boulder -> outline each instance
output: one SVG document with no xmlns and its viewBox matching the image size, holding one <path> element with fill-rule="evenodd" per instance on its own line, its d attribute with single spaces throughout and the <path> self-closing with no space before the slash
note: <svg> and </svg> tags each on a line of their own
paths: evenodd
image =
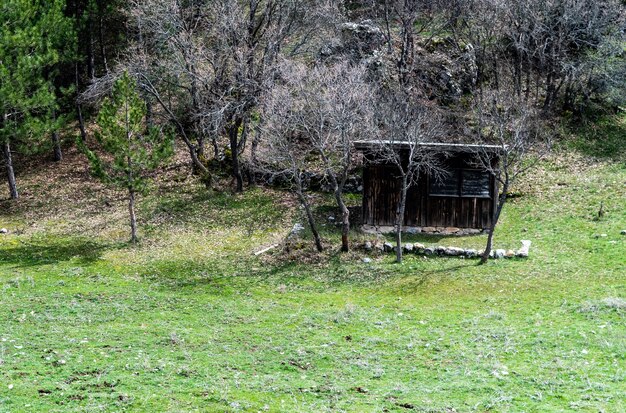
<svg viewBox="0 0 626 413">
<path fill-rule="evenodd" d="M 529 255 L 529 250 L 531 245 L 531 241 L 529 240 L 522 240 L 522 247 L 516 252 L 516 256 L 522 258 L 527 258 Z"/>
<path fill-rule="evenodd" d="M 424 254 L 427 255 L 433 255 L 435 253 L 435 249 L 431 247 L 428 247 L 424 249 Z"/>
<path fill-rule="evenodd" d="M 496 259 L 500 259 L 504 258 L 505 254 L 506 254 L 506 250 L 502 249 L 496 249 L 494 255 Z"/>
<path fill-rule="evenodd" d="M 468 258 L 476 257 L 477 255 L 477 251 L 473 249 L 468 249 L 466 250 L 465 251 L 465 256 L 470 257 Z"/>
<path fill-rule="evenodd" d="M 418 227 L 410 227 L 405 230 L 406 233 L 414 235 L 422 232 L 422 228 Z"/>
<path fill-rule="evenodd" d="M 436 246 L 435 249 L 435 253 L 438 255 L 444 255 L 446 250 L 446 247 L 442 246 Z"/>
<path fill-rule="evenodd" d="M 0 234 L 7 234 L 9 233 L 8 229 L 4 228 L 0 228 Z"/>
<path fill-rule="evenodd" d="M 370 258 L 366 257 L 365 256 L 362 260 L 363 263 L 370 263 L 373 261 Z"/>
<path fill-rule="evenodd" d="M 505 258 L 512 258 L 516 256 L 516 255 L 515 251 L 511 250 L 507 250 L 505 253 Z"/>
<path fill-rule="evenodd" d="M 404 252 L 406 253 L 410 253 L 414 251 L 414 245 L 411 243 L 406 243 L 403 247 Z"/>
<path fill-rule="evenodd" d="M 414 243 L 413 245 L 414 249 L 421 250 L 425 249 L 426 248 L 424 244 L 420 243 Z"/>
<path fill-rule="evenodd" d="M 464 230 L 465 234 L 470 235 L 476 235 L 481 233 L 482 231 L 478 229 L 469 228 Z"/>
<path fill-rule="evenodd" d="M 434 227 L 424 227 L 423 226 L 422 231 L 428 233 L 432 233 L 436 232 L 436 228 Z"/>
<path fill-rule="evenodd" d="M 371 252 L 373 250 L 373 246 L 371 242 L 370 241 L 366 241 L 363 246 L 363 249 L 368 252 Z"/>
<path fill-rule="evenodd" d="M 445 227 L 441 232 L 445 234 L 454 234 L 460 232 L 461 230 L 460 228 L 452 227 Z"/>
<path fill-rule="evenodd" d="M 621 230 L 620 234 L 622 235 L 626 235 L 626 230 Z"/>
</svg>

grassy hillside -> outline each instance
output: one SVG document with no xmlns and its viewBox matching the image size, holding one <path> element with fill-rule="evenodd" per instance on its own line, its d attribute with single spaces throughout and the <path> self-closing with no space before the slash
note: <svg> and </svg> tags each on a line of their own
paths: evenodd
<svg viewBox="0 0 626 413">
<path fill-rule="evenodd" d="M 237 196 L 225 191 L 207 194 L 188 174 L 184 164 L 172 164 L 149 196 L 140 200 L 141 246 L 128 247 L 124 197 L 91 181 L 79 156 L 71 153 L 60 168 L 32 167 L 20 174 L 24 197 L 18 203 L 0 202 L 0 226 L 12 231 L 0 237 L 0 412 L 193 411 L 222 412 L 319 412 L 626 411 L 626 237 L 619 233 L 626 228 L 626 163 L 592 160 L 565 151 L 547 162 L 514 190 L 520 195 L 506 206 L 496 239 L 496 247 L 517 248 L 522 238 L 533 241 L 529 260 L 493 261 L 483 267 L 468 259 L 409 256 L 401 266 L 385 255 L 366 265 L 359 251 L 340 256 L 337 231 L 326 225 L 323 232 L 332 251 L 318 257 L 311 246 L 290 255 L 277 250 L 257 257 L 252 253 L 284 239 L 294 222 L 304 222 L 291 197 L 281 192 L 259 188 Z M 481 247 L 484 236 L 451 238 L 416 237 L 412 240 L 435 244 Z M 318 195 L 315 202 L 322 217 L 332 208 L 332 199 Z M 362 241 L 369 237 L 355 232 L 353 238 Z M 596 217 L 602 201 L 605 215 Z"/>
</svg>

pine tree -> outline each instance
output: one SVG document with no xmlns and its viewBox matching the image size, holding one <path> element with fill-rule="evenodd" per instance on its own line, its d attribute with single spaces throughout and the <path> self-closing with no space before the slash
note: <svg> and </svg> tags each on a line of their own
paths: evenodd
<svg viewBox="0 0 626 413">
<path fill-rule="evenodd" d="M 26 148 L 36 148 L 50 125 L 49 121 L 56 101 L 52 83 L 49 74 L 52 67 L 60 61 L 60 49 L 66 45 L 63 41 L 72 30 L 70 22 L 63 14 L 64 0 L 3 0 L 0 4 L 0 141 L 11 198 L 18 199 L 18 193 L 12 159 L 12 146 L 19 144 Z"/>
<path fill-rule="evenodd" d="M 103 181 L 127 190 L 132 243 L 137 243 L 137 228 L 135 212 L 135 199 L 137 193 L 144 193 L 147 189 L 148 173 L 154 170 L 173 153 L 173 136 L 165 130 L 156 126 L 145 127 L 146 105 L 137 93 L 136 82 L 125 72 L 122 77 L 114 83 L 111 99 L 105 99 L 98 116 L 96 138 L 101 147 L 109 156 L 103 157 L 88 148 L 79 139 L 79 143 L 90 161 L 94 175 Z"/>
</svg>

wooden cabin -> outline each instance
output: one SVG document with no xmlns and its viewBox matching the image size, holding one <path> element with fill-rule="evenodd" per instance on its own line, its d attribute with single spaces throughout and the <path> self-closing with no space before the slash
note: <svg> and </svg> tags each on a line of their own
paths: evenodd
<svg viewBox="0 0 626 413">
<path fill-rule="evenodd" d="M 489 153 L 495 166 L 498 161 L 498 146 L 433 143 L 422 143 L 420 150 L 434 151 L 439 160 L 439 166 L 447 172 L 435 178 L 423 173 L 408 191 L 404 221 L 404 227 L 447 227 L 479 229 L 488 228 L 491 224 L 495 209 L 498 192 L 497 180 L 488 171 L 476 167 L 476 158 L 478 153 Z M 364 153 L 363 186 L 363 224 L 371 226 L 393 226 L 395 222 L 395 212 L 399 201 L 401 185 L 396 167 L 381 161 L 375 149 L 380 142 L 357 142 L 356 148 Z M 398 150 L 402 151 L 401 143 L 396 143 Z"/>
</svg>

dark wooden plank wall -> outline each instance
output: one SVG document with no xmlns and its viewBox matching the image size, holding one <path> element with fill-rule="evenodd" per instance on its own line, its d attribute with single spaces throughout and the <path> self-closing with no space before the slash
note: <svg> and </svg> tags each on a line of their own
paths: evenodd
<svg viewBox="0 0 626 413">
<path fill-rule="evenodd" d="M 432 227 L 486 228 L 490 225 L 494 206 L 493 198 L 456 197 L 428 196 L 428 177 L 422 176 L 415 187 L 411 187 L 407 195 L 407 204 L 405 214 L 405 226 Z M 395 215 L 395 209 L 398 205 L 400 184 L 394 169 L 389 166 L 377 164 L 367 164 L 364 171 L 363 218 L 366 225 L 394 225 Z M 492 179 L 491 192 L 495 194 L 495 183 Z"/>
</svg>

